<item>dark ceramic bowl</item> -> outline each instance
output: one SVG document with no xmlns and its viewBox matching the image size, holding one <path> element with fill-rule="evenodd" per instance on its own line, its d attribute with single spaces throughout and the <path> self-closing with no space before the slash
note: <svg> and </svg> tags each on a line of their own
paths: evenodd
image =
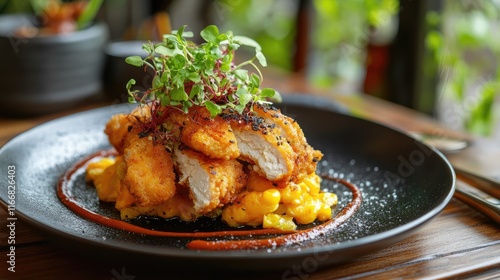
<svg viewBox="0 0 500 280">
<path fill-rule="evenodd" d="M 115 103 L 127 102 L 128 98 L 128 94 L 126 89 L 126 85 L 131 78 L 136 79 L 136 85 L 133 89 L 144 90 L 150 87 L 154 73 L 150 70 L 130 65 L 125 62 L 125 59 L 129 56 L 140 56 L 144 58 L 147 54 L 142 48 L 142 45 L 147 42 L 138 40 L 133 40 L 129 41 L 117 41 L 108 43 L 105 48 L 106 63 L 104 77 L 104 89 L 106 98 Z"/>
<path fill-rule="evenodd" d="M 48 113 L 64 109 L 80 103 L 101 93 L 102 87 L 102 73 L 104 65 L 104 55 L 103 48 L 108 39 L 108 30 L 105 24 L 96 24 L 86 29 L 68 34 L 48 36 L 39 36 L 31 38 L 20 38 L 15 36 L 15 30 L 21 26 L 31 24 L 29 16 L 21 15 L 0 16 L 0 83 L 2 87 L 0 94 L 0 114 L 22 116 L 36 115 Z"/>
</svg>

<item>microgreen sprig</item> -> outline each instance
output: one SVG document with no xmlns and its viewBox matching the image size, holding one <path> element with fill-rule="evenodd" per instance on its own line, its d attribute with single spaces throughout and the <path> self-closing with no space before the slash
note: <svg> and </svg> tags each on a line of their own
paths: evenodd
<svg viewBox="0 0 500 280">
<path fill-rule="evenodd" d="M 154 75 L 150 88 L 143 92 L 131 89 L 136 82 L 133 78 L 127 83 L 126 87 L 129 94 L 129 102 L 134 103 L 138 102 L 144 104 L 151 101 L 158 102 L 163 106 L 179 108 L 185 112 L 194 105 L 206 107 L 213 118 L 226 109 L 233 109 L 241 113 L 253 103 L 270 103 L 271 98 L 279 100 L 279 94 L 272 88 L 260 88 L 263 77 L 256 61 L 265 68 L 267 63 L 259 44 L 252 39 L 242 36 L 234 36 L 232 32 L 220 33 L 216 25 L 209 25 L 199 33 L 205 42 L 199 45 L 185 39 L 193 36 L 192 32 L 185 31 L 186 25 L 178 30 L 163 36 L 162 42 L 155 44 L 151 42 L 144 44 L 142 48 L 148 55 L 144 58 L 137 56 L 126 57 L 126 63 L 139 67 L 148 67 L 154 69 Z M 234 53 L 242 46 L 247 46 L 255 49 L 255 54 L 252 58 L 237 65 L 234 62 Z M 251 73 L 244 66 L 251 66 L 259 74 Z"/>
</svg>

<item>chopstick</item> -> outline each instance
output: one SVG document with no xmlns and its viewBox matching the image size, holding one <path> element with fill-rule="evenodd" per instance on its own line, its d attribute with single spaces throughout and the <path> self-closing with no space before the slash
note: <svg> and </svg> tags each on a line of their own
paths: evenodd
<svg viewBox="0 0 500 280">
<path fill-rule="evenodd" d="M 500 188 L 500 184 L 494 180 L 486 178 L 454 167 L 457 178 L 455 192 L 454 196 L 465 203 L 482 213 L 500 225 L 500 202 L 499 198 Z"/>
<path fill-rule="evenodd" d="M 454 168 L 457 178 L 492 196 L 500 199 L 500 182 L 496 181 L 496 180 L 484 177 L 462 169 L 458 168 L 454 166 Z"/>
</svg>

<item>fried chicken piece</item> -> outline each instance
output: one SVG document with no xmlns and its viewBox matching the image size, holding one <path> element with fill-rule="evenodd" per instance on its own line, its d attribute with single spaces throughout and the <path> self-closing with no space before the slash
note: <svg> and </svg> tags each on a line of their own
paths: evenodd
<svg viewBox="0 0 500 280">
<path fill-rule="evenodd" d="M 126 171 L 123 182 L 128 188 L 131 195 L 136 199 L 135 203 L 139 206 L 148 206 L 162 204 L 175 195 L 175 177 L 171 155 L 163 145 L 155 143 L 147 137 L 139 137 L 140 128 L 134 128 L 125 136 L 124 151 L 124 158 L 126 165 Z"/>
<path fill-rule="evenodd" d="M 213 158 L 228 159 L 236 159 L 239 155 L 239 151 L 235 136 L 229 124 L 220 117 L 211 118 L 210 113 L 205 107 L 191 107 L 188 114 L 177 110 L 171 110 L 169 118 L 166 122 L 171 122 L 180 128 L 181 138 L 181 142 L 193 149 Z"/>
<path fill-rule="evenodd" d="M 129 127 L 133 126 L 132 125 L 132 120 L 128 115 L 122 114 L 116 114 L 118 115 L 113 115 L 106 125 L 104 132 L 108 135 L 108 138 L 111 145 L 121 154 L 123 153 L 123 148 L 125 137 L 128 133 Z"/>
<path fill-rule="evenodd" d="M 122 208 L 129 207 L 136 204 L 136 198 L 130 193 L 129 188 L 128 186 L 123 183 L 124 178 L 126 174 L 127 168 L 127 166 L 125 160 L 123 160 L 123 156 L 122 155 L 122 160 L 118 162 L 117 160 L 116 175 L 120 182 L 118 193 L 116 198 L 115 207 L 116 209 L 121 210 Z"/>
<path fill-rule="evenodd" d="M 295 162 L 295 169 L 292 178 L 294 182 L 296 182 L 306 176 L 316 171 L 317 163 L 323 156 L 323 154 L 309 145 L 303 132 L 298 123 L 292 118 L 282 114 L 280 110 L 267 105 L 257 104 L 253 107 L 255 113 L 266 120 L 266 122 L 281 129 L 281 136 L 285 138 L 292 148 L 296 155 Z"/>
<path fill-rule="evenodd" d="M 122 183 L 121 183 L 119 187 L 120 187 L 117 198 L 115 204 L 115 208 L 119 210 L 124 209 L 122 208 L 130 207 L 136 204 L 136 198 L 130 193 L 129 188 L 128 186 Z"/>
<path fill-rule="evenodd" d="M 232 201 L 233 197 L 246 185 L 246 175 L 243 170 L 243 165 L 236 160 L 227 160 L 211 158 L 203 154 L 188 148 L 184 149 L 183 148 L 174 150 L 174 160 L 180 177 L 178 183 L 189 187 L 190 192 L 190 196 L 194 203 L 194 209 L 198 212 L 203 214 L 207 213 Z"/>
<path fill-rule="evenodd" d="M 119 114 L 113 115 L 106 125 L 104 131 L 107 135 L 110 143 L 118 152 L 118 153 L 123 154 L 123 149 L 124 143 L 126 136 L 133 126 L 137 124 L 139 121 L 147 119 L 150 114 L 149 108 L 142 106 L 138 106 L 129 114 Z"/>
<path fill-rule="evenodd" d="M 290 145 L 283 136 L 280 128 L 266 122 L 264 118 L 249 114 L 242 115 L 232 111 L 228 111 L 222 116 L 230 123 L 236 137 L 240 154 L 240 159 L 244 160 L 252 164 L 252 169 L 271 181 L 278 182 L 282 185 L 287 183 L 294 172 L 295 164 L 295 153 Z"/>
</svg>

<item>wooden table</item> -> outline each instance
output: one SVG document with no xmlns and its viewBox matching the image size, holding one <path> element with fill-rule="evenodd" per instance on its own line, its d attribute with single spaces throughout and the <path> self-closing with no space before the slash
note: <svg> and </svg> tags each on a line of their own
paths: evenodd
<svg viewBox="0 0 500 280">
<path fill-rule="evenodd" d="M 424 227 L 406 239 L 388 248 L 362 256 L 348 263 L 309 273 L 304 271 L 298 274 L 286 275 L 281 272 L 269 274 L 222 274 L 210 275 L 201 268 L 195 268 L 191 271 L 172 271 L 161 279 L 331 279 L 340 278 L 373 279 L 406 278 L 500 278 L 500 226 L 458 200 L 454 198 L 442 212 Z M 111 262 L 100 262 L 84 257 L 50 242 L 40 233 L 18 220 L 16 224 L 16 273 L 7 271 L 6 261 L 9 248 L 7 241 L 8 234 L 5 225 L 0 230 L 1 262 L 0 279 L 151 279 L 160 278 L 140 267 L 125 266 Z M 448 133 L 463 136 L 467 136 L 461 133 L 447 130 L 428 117 L 405 108 L 363 95 L 339 95 L 310 88 L 300 77 L 292 77 L 267 81 L 267 83 L 284 93 L 293 92 L 325 95 L 345 106 L 355 115 L 377 121 L 399 129 Z M 473 139 L 474 145 L 464 152 L 450 156 L 451 163 L 461 167 L 467 168 L 485 175 L 500 177 L 500 144 L 484 139 Z M 110 105 L 108 101 L 98 101 L 81 107 L 42 117 L 18 119 L 0 118 L 0 146 L 16 135 L 38 124 L 61 116 L 95 107 Z M 8 216 L 2 207 L 0 213 L 0 221 L 6 221 Z"/>
</svg>

